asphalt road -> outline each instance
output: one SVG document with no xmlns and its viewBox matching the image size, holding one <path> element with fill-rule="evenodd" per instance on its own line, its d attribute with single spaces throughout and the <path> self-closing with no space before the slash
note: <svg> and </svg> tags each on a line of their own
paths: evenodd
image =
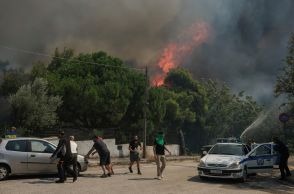
<svg viewBox="0 0 294 194">
<path fill-rule="evenodd" d="M 68 178 L 67 182 L 63 184 L 57 184 L 54 182 L 55 178 L 48 176 L 22 176 L 12 177 L 8 180 L 0 182 L 0 193 L 34 193 L 38 194 L 43 193 L 101 193 L 118 193 L 122 194 L 125 193 L 129 194 L 136 193 L 142 194 L 161 193 L 171 194 L 176 193 L 184 193 L 219 194 L 223 193 L 228 194 L 239 193 L 237 194 L 250 193 L 281 193 L 285 194 L 290 193 L 294 193 L 294 184 L 287 182 L 282 182 L 278 181 L 277 173 L 259 175 L 251 178 L 245 183 L 240 183 L 236 181 L 226 180 L 200 180 L 197 175 L 196 168 L 197 163 L 193 161 L 184 161 L 180 162 L 169 162 L 166 169 L 163 180 L 155 180 L 156 167 L 155 164 L 144 164 L 142 167 L 142 175 L 132 174 L 128 172 L 127 166 L 114 166 L 115 175 L 109 178 L 100 178 L 101 170 L 97 167 L 91 167 L 79 177 L 78 182 L 72 183 L 72 178 Z"/>
</svg>

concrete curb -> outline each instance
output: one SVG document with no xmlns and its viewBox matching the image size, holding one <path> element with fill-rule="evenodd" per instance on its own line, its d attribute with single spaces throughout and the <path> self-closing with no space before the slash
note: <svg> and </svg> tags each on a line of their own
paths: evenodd
<svg viewBox="0 0 294 194">
<path fill-rule="evenodd" d="M 199 156 L 177 156 L 179 157 L 172 156 L 168 156 L 166 157 L 167 161 L 178 161 L 193 160 L 196 162 L 198 162 L 200 158 Z M 129 158 L 111 158 L 112 164 L 117 165 L 128 165 L 130 161 L 129 162 Z M 99 158 L 92 158 L 88 159 L 89 164 L 87 165 L 90 167 L 94 167 L 99 165 Z M 155 161 L 151 159 L 141 159 L 140 163 L 141 162 L 143 164 L 151 163 Z"/>
</svg>

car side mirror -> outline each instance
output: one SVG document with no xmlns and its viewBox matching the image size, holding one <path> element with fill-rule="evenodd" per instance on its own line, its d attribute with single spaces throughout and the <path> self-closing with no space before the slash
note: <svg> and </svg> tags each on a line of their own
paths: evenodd
<svg viewBox="0 0 294 194">
<path fill-rule="evenodd" d="M 207 151 L 204 151 L 202 152 L 204 156 L 207 155 Z"/>
</svg>

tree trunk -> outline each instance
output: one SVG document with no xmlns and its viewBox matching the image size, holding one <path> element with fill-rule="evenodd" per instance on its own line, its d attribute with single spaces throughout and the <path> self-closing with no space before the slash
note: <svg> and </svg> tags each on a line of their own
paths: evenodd
<svg viewBox="0 0 294 194">
<path fill-rule="evenodd" d="M 186 147 L 185 144 L 185 140 L 183 131 L 181 129 L 179 130 L 180 144 L 180 155 L 187 155 Z"/>
</svg>

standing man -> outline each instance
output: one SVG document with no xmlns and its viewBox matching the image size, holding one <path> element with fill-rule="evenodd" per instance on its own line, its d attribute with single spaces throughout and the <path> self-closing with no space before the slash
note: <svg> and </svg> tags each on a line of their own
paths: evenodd
<svg viewBox="0 0 294 194">
<path fill-rule="evenodd" d="M 97 152 L 98 152 L 100 159 L 100 165 L 103 171 L 103 176 L 102 174 L 101 178 L 105 178 L 108 176 L 110 177 L 113 172 L 111 165 L 110 158 L 110 153 L 108 149 L 106 144 L 103 142 L 102 138 L 100 138 L 97 136 L 93 136 L 93 140 L 94 144 L 92 148 L 90 150 L 85 157 L 88 158 L 89 158 L 89 156 L 96 148 L 96 152 L 93 153 L 92 155 L 93 155 Z M 106 174 L 106 169 L 108 172 L 107 176 Z"/>
<path fill-rule="evenodd" d="M 73 166 L 73 170 L 74 174 L 73 182 L 75 182 L 77 179 L 78 174 L 77 169 L 77 156 L 78 152 L 77 152 L 78 150 L 76 142 L 74 140 L 74 136 L 70 136 L 69 138 L 70 142 L 70 146 L 72 155 L 72 162 L 71 162 Z"/>
<path fill-rule="evenodd" d="M 133 173 L 132 166 L 134 163 L 135 161 L 137 165 L 137 172 L 140 176 L 141 175 L 140 166 L 140 156 L 138 148 L 139 146 L 141 151 L 142 149 L 142 148 L 141 144 L 138 139 L 138 136 L 134 136 L 132 141 L 129 143 L 130 159 L 129 169 L 130 173 Z"/>
<path fill-rule="evenodd" d="M 166 143 L 164 139 L 164 133 L 159 131 L 155 139 L 153 149 L 156 162 L 157 168 L 157 177 L 160 181 L 163 177 L 163 172 L 164 170 L 166 165 L 165 150 L 171 155 L 171 152 L 165 147 Z"/>
<path fill-rule="evenodd" d="M 276 144 L 275 149 L 279 154 L 280 156 L 279 167 L 281 175 L 281 176 L 280 180 L 284 180 L 286 177 L 287 176 L 291 176 L 290 169 L 289 171 L 288 165 L 289 151 L 287 146 L 281 141 L 276 137 L 274 137 L 273 140 L 274 143 Z"/>
<path fill-rule="evenodd" d="M 72 175 L 71 168 L 69 171 L 68 166 L 72 158 L 72 156 L 70 146 L 69 139 L 65 138 L 64 133 L 64 131 L 60 131 L 59 134 L 59 141 L 58 145 L 56 149 L 50 158 L 52 159 L 56 157 L 59 158 L 58 164 L 57 165 L 59 180 L 56 181 L 56 183 L 64 183 L 64 182 L 66 179 L 65 173 L 65 169 L 67 169 Z"/>
</svg>

